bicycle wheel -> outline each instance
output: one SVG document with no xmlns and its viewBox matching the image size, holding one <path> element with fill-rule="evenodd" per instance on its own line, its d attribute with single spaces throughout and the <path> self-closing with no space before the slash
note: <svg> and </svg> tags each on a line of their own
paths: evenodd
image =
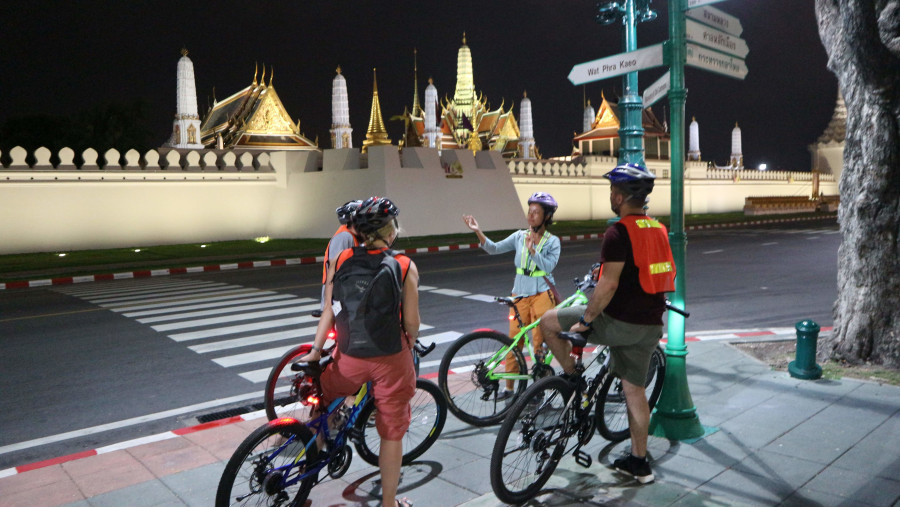
<svg viewBox="0 0 900 507">
<path fill-rule="evenodd" d="M 573 412 L 566 409 L 567 402 L 572 393 L 572 386 L 564 379 L 557 377 L 547 377 L 536 382 L 526 390 L 512 408 L 500 429 L 493 450 L 490 465 L 490 478 L 493 491 L 499 500 L 508 503 L 517 504 L 525 502 L 534 497 L 549 479 L 563 455 L 569 435 L 578 427 L 568 419 Z"/>
<path fill-rule="evenodd" d="M 629 437 L 629 425 L 625 395 L 620 378 L 608 375 L 601 388 L 597 404 L 596 415 L 598 430 L 603 437 L 614 442 L 620 441 Z M 650 410 L 652 411 L 660 395 L 665 377 L 665 356 L 661 348 L 657 347 L 652 353 L 645 386 L 645 392 Z"/>
<path fill-rule="evenodd" d="M 217 507 L 236 505 L 267 505 L 272 506 L 303 505 L 316 480 L 316 473 L 287 486 L 288 482 L 296 480 L 307 471 L 307 463 L 314 463 L 318 452 L 312 434 L 306 426 L 292 419 L 281 419 L 270 422 L 251 433 L 239 446 L 226 465 L 219 483 L 215 503 Z"/>
<path fill-rule="evenodd" d="M 410 425 L 403 439 L 403 452 L 402 464 L 407 465 L 427 451 L 440 435 L 446 420 L 447 404 L 436 384 L 424 379 L 416 379 L 416 391 L 410 402 L 411 414 Z M 357 420 L 356 428 L 360 433 L 354 443 L 355 448 L 360 457 L 369 464 L 377 466 L 380 452 L 380 437 L 375 426 L 375 402 L 371 398 L 362 409 Z"/>
<path fill-rule="evenodd" d="M 290 417 L 299 421 L 308 421 L 310 409 L 299 402 L 297 388 L 297 373 L 291 371 L 291 365 L 308 352 L 308 346 L 301 345 L 286 352 L 269 374 L 264 391 L 264 402 L 266 414 L 270 421 L 282 417 Z"/>
<path fill-rule="evenodd" d="M 509 337 L 495 331 L 483 330 L 465 335 L 452 344 L 443 356 L 439 369 L 438 384 L 448 403 L 449 410 L 461 420 L 475 426 L 487 426 L 499 423 L 514 401 L 525 389 L 528 380 L 521 380 L 516 383 L 512 399 L 497 399 L 502 380 L 490 380 L 485 363 L 501 349 L 510 345 L 512 341 Z M 512 350 L 520 372 L 527 372 L 527 365 L 520 350 Z M 505 360 L 494 371 L 501 373 L 505 371 Z"/>
</svg>

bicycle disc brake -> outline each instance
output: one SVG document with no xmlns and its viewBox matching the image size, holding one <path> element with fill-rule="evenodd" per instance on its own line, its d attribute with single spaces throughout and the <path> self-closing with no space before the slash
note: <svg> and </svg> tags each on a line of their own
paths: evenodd
<svg viewBox="0 0 900 507">
<path fill-rule="evenodd" d="M 328 472 L 330 477 L 337 479 L 343 476 L 349 468 L 352 460 L 352 453 L 349 446 L 344 445 L 340 450 L 336 451 L 327 466 Z"/>
</svg>

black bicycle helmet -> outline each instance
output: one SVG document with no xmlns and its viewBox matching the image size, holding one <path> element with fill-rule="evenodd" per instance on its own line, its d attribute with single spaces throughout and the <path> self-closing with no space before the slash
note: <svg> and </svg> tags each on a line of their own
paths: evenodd
<svg viewBox="0 0 900 507">
<path fill-rule="evenodd" d="M 630 196 L 628 198 L 646 199 L 647 195 L 652 192 L 654 185 L 655 175 L 649 171 L 646 167 L 640 164 L 632 163 L 626 163 L 618 166 L 603 176 L 611 181 L 611 185 L 621 189 Z"/>
<path fill-rule="evenodd" d="M 362 203 L 364 201 L 358 200 L 352 200 L 354 201 L 349 201 L 335 210 L 340 223 L 345 225 L 351 222 L 353 215 Z"/>
<path fill-rule="evenodd" d="M 375 196 L 367 199 L 362 202 L 354 214 L 353 223 L 357 231 L 363 234 L 370 234 L 377 231 L 392 221 L 399 214 L 399 210 L 389 199 Z"/>
</svg>

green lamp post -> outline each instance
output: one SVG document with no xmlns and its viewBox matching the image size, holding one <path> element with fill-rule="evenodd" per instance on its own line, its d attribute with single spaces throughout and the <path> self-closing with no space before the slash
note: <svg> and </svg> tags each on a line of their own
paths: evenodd
<svg viewBox="0 0 900 507">
<path fill-rule="evenodd" d="M 623 117 L 623 121 L 618 132 L 621 142 L 618 159 L 620 163 L 634 163 L 645 164 L 643 153 L 642 100 L 638 92 L 638 72 L 630 72 L 623 77 L 624 96 L 619 100 L 619 110 Z M 623 25 L 623 52 L 629 52 L 637 49 L 636 25 L 641 22 L 651 21 L 657 17 L 656 12 L 650 9 L 651 0 L 626 0 L 622 2 L 610 2 L 605 4 L 599 3 L 596 21 L 606 26 L 620 21 Z"/>
<path fill-rule="evenodd" d="M 671 116 L 671 204 L 670 243 L 676 265 L 676 291 L 670 298 L 677 307 L 685 308 L 686 272 L 685 268 L 686 248 L 686 236 L 684 232 L 684 110 L 687 92 L 684 83 L 684 68 L 686 56 L 685 33 L 685 14 L 686 0 L 669 0 L 669 40 L 667 44 L 668 60 L 670 67 L 670 87 L 669 96 Z M 700 423 L 687 383 L 685 359 L 686 354 L 684 317 L 671 311 L 668 318 L 668 340 L 666 348 L 667 361 L 664 387 L 650 423 L 649 434 L 676 440 L 688 440 L 702 437 L 706 431 Z"/>
</svg>

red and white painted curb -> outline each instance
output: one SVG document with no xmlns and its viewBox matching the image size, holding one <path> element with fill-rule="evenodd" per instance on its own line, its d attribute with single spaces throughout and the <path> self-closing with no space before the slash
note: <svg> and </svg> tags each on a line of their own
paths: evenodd
<svg viewBox="0 0 900 507">
<path fill-rule="evenodd" d="M 127 272 L 44 279 L 25 281 L 16 281 L 0 283 L 0 290 L 65 285 L 79 283 L 125 279 L 154 277 L 181 274 L 211 272 L 241 269 L 323 263 L 323 256 L 262 261 L 251 261 L 182 268 L 168 268 L 152 270 L 140 270 Z M 759 225 L 777 223 L 816 220 L 831 217 L 799 217 L 801 218 L 764 220 L 736 223 L 692 226 L 686 227 L 686 231 L 737 227 L 751 225 Z M 478 243 L 471 243 L 406 249 L 400 251 L 408 255 L 415 254 L 474 249 L 481 247 Z M 558 236 L 563 241 L 590 239 L 598 239 L 602 237 L 602 233 Z"/>
</svg>

